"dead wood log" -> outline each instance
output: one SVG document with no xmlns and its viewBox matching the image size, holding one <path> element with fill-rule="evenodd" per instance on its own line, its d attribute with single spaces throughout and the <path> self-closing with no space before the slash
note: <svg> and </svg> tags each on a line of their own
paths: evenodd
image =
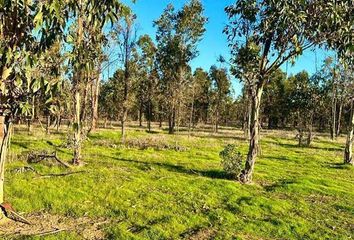
<svg viewBox="0 0 354 240">
<path fill-rule="evenodd" d="M 68 164 L 64 162 L 57 157 L 57 153 L 55 152 L 54 152 L 50 154 L 48 152 L 34 153 L 36 152 L 31 152 L 28 154 L 27 161 L 29 163 L 38 163 L 44 160 L 51 159 L 55 160 L 56 161 L 67 168 L 71 168 L 72 167 Z"/>
</svg>

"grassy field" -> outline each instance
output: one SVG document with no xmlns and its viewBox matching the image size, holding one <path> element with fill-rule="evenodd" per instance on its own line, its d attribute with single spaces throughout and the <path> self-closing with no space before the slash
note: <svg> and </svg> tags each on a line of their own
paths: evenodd
<svg viewBox="0 0 354 240">
<path fill-rule="evenodd" d="M 31 135 L 17 127 L 11 146 L 11 152 L 6 174 L 6 200 L 38 227 L 37 231 L 44 227 L 42 222 L 46 222 L 52 228 L 58 227 L 58 233 L 45 236 L 24 236 L 34 234 L 31 230 L 20 232 L 18 228 L 26 228 L 25 224 L 16 226 L 17 231 L 9 226 L 0 228 L 0 234 L 7 238 L 36 239 L 80 239 L 84 238 L 125 239 L 349 239 L 354 237 L 354 168 L 342 165 L 344 137 L 333 143 L 324 136 L 316 137 L 313 146 L 308 148 L 299 148 L 295 139 L 295 132 L 263 132 L 262 143 L 262 154 L 257 161 L 253 185 L 242 185 L 228 178 L 220 165 L 219 153 L 227 143 L 236 143 L 242 153 L 246 153 L 247 143 L 242 137 L 241 131 L 223 128 L 219 134 L 198 131 L 189 136 L 185 133 L 172 136 L 161 131 L 153 134 L 146 133 L 144 129 L 130 128 L 128 132 L 128 146 L 120 145 L 119 129 L 102 130 L 89 136 L 83 149 L 85 166 L 68 170 L 59 166 L 53 166 L 46 164 L 35 164 L 31 165 L 40 175 L 31 171 L 25 172 L 16 171 L 19 167 L 28 166 L 25 155 L 29 150 L 41 150 L 56 151 L 61 159 L 69 162 L 71 150 L 64 146 L 68 138 L 66 133 L 46 135 L 38 128 Z M 76 174 L 59 177 L 45 177 L 41 176 L 50 173 L 60 173 L 68 171 L 84 171 Z"/>
</svg>

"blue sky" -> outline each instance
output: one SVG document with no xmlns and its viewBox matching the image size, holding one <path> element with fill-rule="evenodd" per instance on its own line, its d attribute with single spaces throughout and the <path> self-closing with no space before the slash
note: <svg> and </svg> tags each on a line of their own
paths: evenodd
<svg viewBox="0 0 354 240">
<path fill-rule="evenodd" d="M 226 37 L 222 32 L 227 22 L 227 17 L 223 9 L 228 5 L 234 3 L 234 0 L 201 0 L 205 8 L 205 16 L 208 17 L 209 21 L 206 27 L 206 32 L 204 37 L 198 47 L 200 55 L 191 62 L 193 69 L 200 67 L 208 71 L 211 65 L 217 64 L 217 57 L 222 54 L 227 60 L 229 57 L 229 50 L 227 44 Z M 153 21 L 159 18 L 165 7 L 171 2 L 177 9 L 187 2 L 187 0 L 137 0 L 134 5 L 130 0 L 122 0 L 131 7 L 137 16 L 138 30 L 139 35 L 148 34 L 154 39 L 156 30 L 153 26 Z M 311 51 L 307 51 L 299 58 L 297 60 L 295 65 L 288 64 L 289 67 L 283 66 L 283 70 L 288 72 L 289 75 L 305 70 L 311 73 L 314 73 L 316 68 L 316 57 L 317 59 L 317 67 L 321 66 L 324 58 L 330 54 L 322 50 L 317 50 L 316 54 Z M 237 80 L 233 80 L 233 84 L 236 94 L 240 93 L 242 86 Z"/>
</svg>

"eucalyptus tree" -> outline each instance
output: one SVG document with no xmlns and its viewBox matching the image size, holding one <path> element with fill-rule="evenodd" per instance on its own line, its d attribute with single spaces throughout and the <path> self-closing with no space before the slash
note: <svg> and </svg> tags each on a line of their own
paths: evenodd
<svg viewBox="0 0 354 240">
<path fill-rule="evenodd" d="M 333 0 L 329 1 L 321 0 L 316 3 L 316 8 L 320 10 L 320 14 L 318 14 L 318 21 L 314 22 L 313 27 L 316 31 L 314 35 L 309 37 L 319 43 L 322 39 L 330 49 L 334 50 L 340 60 L 349 71 L 353 72 L 352 67 L 354 63 L 354 6 L 353 1 L 349 0 L 339 1 Z M 344 160 L 345 163 L 353 163 L 352 156 L 352 147 L 354 139 L 353 136 L 353 130 L 352 123 L 353 118 L 351 118 L 351 122 L 349 124 L 347 141 L 345 149 Z"/>
<path fill-rule="evenodd" d="M 44 52 L 37 60 L 34 66 L 33 77 L 41 80 L 37 83 L 41 84 L 33 87 L 37 87 L 33 90 L 39 93 L 33 96 L 33 100 L 38 100 L 33 102 L 32 112 L 37 112 L 37 117 L 39 117 L 40 110 L 43 114 L 47 118 L 46 131 L 49 135 L 49 128 L 52 118 L 58 117 L 57 113 L 54 115 L 54 98 L 60 95 L 62 91 L 61 87 L 63 83 L 63 76 L 65 71 L 64 62 L 64 57 L 61 52 L 62 48 L 62 45 L 58 39 L 53 45 Z M 38 92 L 35 90 L 41 88 Z M 45 88 L 40 86 L 48 86 Z"/>
<path fill-rule="evenodd" d="M 139 38 L 137 43 L 139 47 L 140 55 L 138 63 L 140 67 L 138 86 L 137 92 L 137 97 L 140 106 L 144 108 L 146 113 L 147 125 L 148 131 L 151 132 L 151 122 L 153 119 L 153 108 L 155 104 L 156 100 L 156 96 L 158 93 L 158 75 L 156 67 L 156 55 L 157 49 L 152 39 L 148 35 L 144 35 Z M 142 111 L 139 116 L 140 118 L 140 125 L 141 123 L 141 119 Z"/>
<path fill-rule="evenodd" d="M 338 1 L 311 1 L 293 0 L 287 1 L 265 0 L 238 0 L 235 4 L 228 7 L 226 9 L 230 22 L 224 31 L 227 35 L 232 53 L 232 63 L 235 65 L 234 72 L 236 76 L 246 82 L 249 88 L 249 95 L 251 99 L 251 113 L 250 138 L 249 149 L 245 166 L 240 177 L 240 181 L 244 183 L 251 182 L 259 143 L 259 112 L 263 90 L 268 81 L 271 74 L 288 61 L 295 61 L 295 58 L 314 45 L 322 43 L 330 37 L 322 32 L 335 32 L 343 20 L 343 16 L 338 15 L 339 11 L 334 3 Z M 343 1 L 346 6 L 350 5 L 350 1 Z M 318 21 L 322 19 L 325 23 Z"/>
<path fill-rule="evenodd" d="M 354 140 L 354 70 L 353 66 L 346 66 L 345 70 L 344 75 L 346 79 L 346 83 L 349 94 L 348 97 L 350 104 L 350 112 L 349 117 L 348 130 L 346 144 L 344 154 L 344 163 L 354 165 L 353 149 L 352 151 Z"/>
<path fill-rule="evenodd" d="M 354 137 L 354 66 L 353 68 L 354 60 L 354 42 L 353 35 L 351 35 L 351 45 L 347 45 L 349 50 L 345 51 L 342 55 L 342 59 L 344 64 L 344 71 L 343 75 L 344 79 L 345 87 L 348 92 L 348 96 L 350 103 L 350 118 L 348 126 L 347 139 L 344 154 L 344 163 L 354 165 L 353 149 Z M 354 32 L 354 18 L 352 14 L 352 29 L 351 27 L 352 33 Z M 354 7 L 353 10 L 354 12 Z"/>
<path fill-rule="evenodd" d="M 211 81 L 212 81 L 212 89 L 211 89 L 213 97 L 212 101 L 214 116 L 213 115 L 214 121 L 214 131 L 218 133 L 220 117 L 220 113 L 225 107 L 227 99 L 231 91 L 230 90 L 231 86 L 231 82 L 226 69 L 222 68 L 217 68 L 216 66 L 212 66 L 209 73 Z"/>
<path fill-rule="evenodd" d="M 59 132 L 62 122 L 63 119 L 71 119 L 72 117 L 72 108 L 71 93 L 70 89 L 71 87 L 70 83 L 68 79 L 60 79 L 60 81 L 55 85 L 57 85 L 52 91 L 52 97 L 50 100 L 51 105 L 50 107 L 50 111 L 53 117 L 55 118 L 55 122 L 56 132 Z"/>
<path fill-rule="evenodd" d="M 0 1 L 0 75 L 1 79 L 0 86 L 0 204 L 4 199 L 3 189 L 4 183 L 5 163 L 11 135 L 12 121 L 16 116 L 30 112 L 30 107 L 28 104 L 28 99 L 39 90 L 48 85 L 42 86 L 40 78 L 34 78 L 33 73 L 33 68 L 39 56 L 50 46 L 56 41 L 61 34 L 68 15 L 63 12 L 65 6 L 65 2 L 60 0 L 46 1 L 34 1 L 20 0 L 16 1 L 8 0 Z"/>
<path fill-rule="evenodd" d="M 323 9 L 320 20 L 317 24 L 320 34 L 324 36 L 327 45 L 337 53 L 338 57 L 351 77 L 353 75 L 354 55 L 354 6 L 353 1 L 349 0 L 341 1 L 323 1 Z M 354 138 L 354 129 L 353 104 L 351 104 L 351 111 L 346 144 L 344 155 L 344 163 L 354 164 L 352 153 L 352 150 Z M 352 83 L 353 79 L 349 78 Z"/>
<path fill-rule="evenodd" d="M 137 55 L 137 32 L 135 24 L 136 16 L 130 12 L 120 21 L 116 23 L 112 31 L 112 34 L 116 43 L 119 47 L 119 59 L 122 65 L 122 69 L 124 69 L 124 75 L 122 80 L 123 86 L 123 97 L 122 102 L 118 103 L 122 105 L 122 113 L 120 117 L 121 127 L 122 142 L 124 143 L 126 138 L 126 124 L 129 107 L 131 104 L 130 100 L 132 92 L 133 81 L 136 77 L 136 63 L 138 58 Z"/>
<path fill-rule="evenodd" d="M 279 126 L 284 124 L 289 113 L 289 109 L 286 107 L 287 101 L 285 83 L 286 85 L 286 73 L 280 70 L 274 72 L 270 77 L 271 81 L 270 81 L 269 85 L 265 86 L 264 93 L 264 101 L 262 114 L 267 117 L 268 123 L 268 129 L 278 128 Z"/>
<path fill-rule="evenodd" d="M 210 103 L 210 95 L 211 87 L 212 83 L 208 72 L 203 70 L 202 68 L 198 68 L 194 71 L 193 78 L 193 94 L 194 96 L 193 101 L 193 105 L 195 109 L 194 111 L 191 111 L 192 118 L 192 125 L 200 120 L 201 120 L 206 124 L 208 120 L 208 111 L 211 104 Z"/>
<path fill-rule="evenodd" d="M 323 103 L 323 98 L 326 98 L 326 87 L 322 77 L 317 75 L 310 76 L 307 71 L 303 71 L 293 76 L 289 77 L 288 84 L 292 87 L 287 89 L 291 91 L 288 94 L 288 107 L 295 116 L 298 133 L 299 146 L 310 146 L 312 142 L 313 138 L 313 127 L 315 119 L 324 113 L 317 110 L 324 110 L 320 107 Z M 307 136 L 304 140 L 304 135 L 307 131 Z"/>
<path fill-rule="evenodd" d="M 90 121 L 90 127 L 89 131 L 94 130 L 98 127 L 98 122 L 99 118 L 98 113 L 98 109 L 100 89 L 101 82 L 102 66 L 103 62 L 109 60 L 107 55 L 104 52 L 103 48 L 108 45 L 108 40 L 104 32 L 100 30 L 97 26 L 93 26 L 89 32 L 89 37 L 88 46 L 86 50 L 91 52 L 92 56 L 90 57 L 92 60 L 92 69 L 88 73 L 90 89 L 91 116 Z"/>
<path fill-rule="evenodd" d="M 81 145 L 85 134 L 84 123 L 86 115 L 87 101 L 87 92 L 88 94 L 91 79 L 89 75 L 94 68 L 94 62 L 97 56 L 95 51 L 86 51 L 93 45 L 89 45 L 95 37 L 101 38 L 103 30 L 107 22 L 113 22 L 117 21 L 121 14 L 125 14 L 127 12 L 127 8 L 117 0 L 79 0 L 70 2 L 69 7 L 74 16 L 71 22 L 70 30 L 67 39 L 67 44 L 71 45 L 71 50 L 69 54 L 69 65 L 71 70 L 72 76 L 74 111 L 74 120 L 73 129 L 74 133 L 73 142 L 73 146 L 74 150 L 72 163 L 75 165 L 79 165 L 81 160 Z"/>
<path fill-rule="evenodd" d="M 100 105 L 99 112 L 100 116 L 105 119 L 105 129 L 107 126 L 107 122 L 108 120 L 112 122 L 113 120 L 117 120 L 122 110 L 121 104 L 116 104 L 122 101 L 122 91 L 123 93 L 122 81 L 124 74 L 123 70 L 120 69 L 115 72 L 113 76 L 106 81 L 102 83 L 101 90 L 99 97 L 99 107 Z"/>
<path fill-rule="evenodd" d="M 331 101 L 331 112 L 330 131 L 330 135 L 332 140 L 334 140 L 337 136 L 336 131 L 337 133 L 337 125 L 340 121 L 339 117 L 337 120 L 338 105 L 339 97 L 338 99 L 339 83 L 340 79 L 339 70 L 339 65 L 337 61 L 333 58 L 332 57 L 328 57 L 324 60 L 324 64 L 321 70 L 321 74 L 327 79 L 327 84 L 331 89 L 330 93 Z"/>
<path fill-rule="evenodd" d="M 161 82 L 163 91 L 165 92 L 166 106 L 168 110 L 169 133 L 172 134 L 175 130 L 177 114 L 180 110 L 182 103 L 183 92 L 188 82 L 187 76 L 189 62 L 199 54 L 196 48 L 198 43 L 201 39 L 205 31 L 205 25 L 207 20 L 203 15 L 204 10 L 200 0 L 191 0 L 181 10 L 176 11 L 172 4 L 169 4 L 159 19 L 154 22 L 154 24 L 157 28 L 157 33 L 156 37 L 158 50 L 157 57 L 158 64 L 162 77 Z"/>
</svg>

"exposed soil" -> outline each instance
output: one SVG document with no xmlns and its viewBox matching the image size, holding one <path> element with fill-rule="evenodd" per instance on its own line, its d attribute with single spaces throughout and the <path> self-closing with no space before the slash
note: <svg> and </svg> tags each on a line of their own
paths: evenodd
<svg viewBox="0 0 354 240">
<path fill-rule="evenodd" d="M 58 234 L 58 233 L 66 231 L 69 232 L 74 232 L 81 236 L 84 239 L 94 239 L 96 240 L 105 239 L 105 235 L 102 228 L 107 224 L 113 221 L 102 218 L 93 219 L 86 217 L 75 218 L 62 216 L 58 215 L 53 215 L 46 213 L 41 212 L 24 216 L 31 222 L 31 225 L 26 224 L 10 220 L 0 225 L 0 236 L 6 238 L 12 238 L 30 236 L 41 236 Z"/>
<path fill-rule="evenodd" d="M 196 232 L 187 239 L 191 240 L 207 240 L 214 239 L 214 237 L 216 233 L 217 232 L 213 229 L 205 228 L 207 229 L 200 229 L 200 230 Z"/>
</svg>

